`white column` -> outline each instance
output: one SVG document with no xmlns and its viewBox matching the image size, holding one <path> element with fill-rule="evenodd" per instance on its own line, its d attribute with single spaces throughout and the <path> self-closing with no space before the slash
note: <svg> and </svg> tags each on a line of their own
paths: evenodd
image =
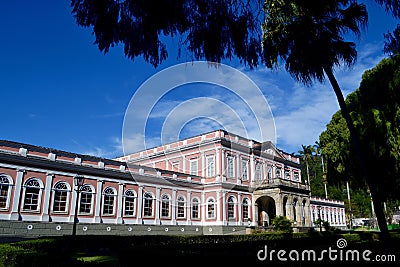
<svg viewBox="0 0 400 267">
<path fill-rule="evenodd" d="M 216 217 L 216 223 L 219 224 L 220 224 L 221 220 L 220 214 L 221 212 L 221 193 L 222 192 L 218 191 L 216 193 L 216 212 L 215 210 L 216 214 L 215 213 Z"/>
<path fill-rule="evenodd" d="M 252 153 L 250 156 L 250 167 L 248 172 L 250 172 L 249 175 L 248 174 L 251 183 L 254 182 L 255 174 L 255 165 L 254 156 Z"/>
<path fill-rule="evenodd" d="M 160 224 L 160 205 L 161 201 L 160 200 L 160 196 L 161 188 L 157 187 L 156 190 L 155 208 L 155 224 Z"/>
<path fill-rule="evenodd" d="M 201 175 L 202 177 L 206 177 L 205 172 L 206 168 L 205 163 L 205 157 L 204 152 L 201 152 Z M 199 161 L 198 164 L 199 166 Z"/>
<path fill-rule="evenodd" d="M 116 223 L 122 224 L 123 222 L 123 203 L 124 187 L 124 183 L 119 183 L 118 192 L 117 209 L 117 216 Z"/>
<path fill-rule="evenodd" d="M 252 210 L 252 221 L 251 225 L 253 226 L 257 226 L 258 224 L 258 206 L 255 200 L 254 195 L 251 200 L 252 204 L 251 206 Z"/>
<path fill-rule="evenodd" d="M 97 180 L 96 199 L 95 213 L 94 222 L 96 223 L 100 223 L 101 221 L 101 211 L 102 193 L 103 193 L 102 190 L 103 181 L 101 180 Z"/>
<path fill-rule="evenodd" d="M 175 188 L 172 192 L 171 209 L 172 207 L 172 224 L 176 224 L 177 220 L 176 222 L 176 195 L 177 191 Z"/>
<path fill-rule="evenodd" d="M 226 210 L 226 192 L 224 191 L 222 191 L 222 199 L 221 203 L 222 207 L 222 215 L 223 225 L 226 225 L 227 221 Z"/>
<path fill-rule="evenodd" d="M 10 215 L 10 220 L 19 220 L 20 218 L 19 211 L 21 195 L 22 187 L 25 170 L 21 169 L 18 169 L 17 172 L 15 185 L 14 189 L 14 193 L 12 206 L 11 211 L 12 211 Z"/>
<path fill-rule="evenodd" d="M 216 161 L 215 164 L 216 165 L 215 168 L 216 181 L 220 181 L 222 175 L 221 164 L 220 165 L 221 158 L 219 149 L 218 148 L 214 151 L 216 152 L 215 161 Z"/>
<path fill-rule="evenodd" d="M 77 187 L 79 186 L 75 186 L 73 183 L 71 193 L 71 198 L 70 213 L 69 222 L 73 223 L 74 221 L 76 201 L 77 195 Z M 78 212 L 79 214 L 79 209 Z M 74 181 L 73 182 L 74 184 Z"/>
<path fill-rule="evenodd" d="M 188 173 L 186 170 L 186 158 L 183 154 L 182 156 L 182 173 Z"/>
<path fill-rule="evenodd" d="M 202 191 L 201 198 L 201 202 L 200 206 L 201 216 L 202 225 L 204 225 L 206 221 L 206 215 L 207 205 L 205 197 L 205 193 L 203 192 Z"/>
<path fill-rule="evenodd" d="M 221 170 L 222 182 L 225 182 L 226 180 L 226 169 L 225 164 L 226 156 L 225 151 L 223 148 L 221 151 Z"/>
<path fill-rule="evenodd" d="M 143 201 L 143 190 L 144 186 L 139 186 L 138 191 L 138 199 L 137 197 L 138 202 L 137 219 L 137 223 L 140 224 L 142 223 L 142 219 Z"/>
<path fill-rule="evenodd" d="M 242 208 L 241 197 L 241 193 L 238 193 L 237 210 L 237 215 L 238 225 L 242 225 L 243 220 L 242 217 Z"/>
<path fill-rule="evenodd" d="M 189 190 L 187 193 L 187 207 L 186 211 L 187 225 L 191 225 L 191 193 Z"/>
<path fill-rule="evenodd" d="M 241 184 L 241 159 L 239 155 L 236 155 L 235 158 L 236 167 L 236 171 L 237 183 L 240 184 Z"/>
<path fill-rule="evenodd" d="M 51 196 L 52 182 L 54 175 L 55 174 L 48 173 L 46 177 L 45 192 L 44 191 L 43 206 L 43 211 L 41 220 L 43 221 L 48 222 L 50 218 L 49 213 L 50 198 Z"/>
</svg>

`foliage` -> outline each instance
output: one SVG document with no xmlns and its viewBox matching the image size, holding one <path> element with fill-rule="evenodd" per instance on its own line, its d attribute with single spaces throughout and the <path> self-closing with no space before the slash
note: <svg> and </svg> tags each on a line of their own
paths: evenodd
<svg viewBox="0 0 400 267">
<path fill-rule="evenodd" d="M 392 199 L 398 199 L 398 191 L 400 187 L 400 180 L 398 174 L 400 170 L 400 64 L 400 56 L 389 59 L 384 59 L 374 68 L 365 72 L 359 89 L 347 96 L 347 104 L 362 142 L 363 151 L 368 151 L 365 156 L 374 182 L 367 187 L 375 186 L 385 201 Z M 354 155 L 342 115 L 338 111 L 332 118 L 326 129 L 320 136 L 324 151 L 329 161 L 328 170 L 331 180 L 336 182 L 350 180 L 354 188 L 366 189 L 365 181 L 361 179 L 361 171 L 354 162 Z"/>
<path fill-rule="evenodd" d="M 268 68 L 279 66 L 282 60 L 285 68 L 296 80 L 309 85 L 315 80 L 321 82 L 325 80 L 325 72 L 330 71 L 343 63 L 350 66 L 355 62 L 357 54 L 354 42 L 344 40 L 344 33 L 352 33 L 358 36 L 368 20 L 368 16 L 365 5 L 346 0 L 316 1 L 299 1 L 293 0 L 287 1 L 265 0 L 266 19 L 262 25 L 263 33 L 263 58 Z"/>
<path fill-rule="evenodd" d="M 275 230 L 280 231 L 286 233 L 292 233 L 293 231 L 292 226 L 292 222 L 285 216 L 275 216 L 277 217 L 273 218 L 271 223 L 273 226 Z"/>
<path fill-rule="evenodd" d="M 95 38 L 95 43 L 102 52 L 107 53 L 111 47 L 123 44 L 125 56 L 133 60 L 140 55 L 149 63 L 156 67 L 168 57 L 168 50 L 164 38 L 179 36 L 179 47 L 178 56 L 183 47 L 190 53 L 189 58 L 200 59 L 204 58 L 209 61 L 219 62 L 223 59 L 230 59 L 235 56 L 250 67 L 257 66 L 261 49 L 261 37 L 259 26 L 262 20 L 262 1 L 222 0 L 176 0 L 148 1 L 128 0 L 124 1 L 110 0 L 71 0 L 72 13 L 78 25 L 85 27 L 92 27 Z"/>
</svg>

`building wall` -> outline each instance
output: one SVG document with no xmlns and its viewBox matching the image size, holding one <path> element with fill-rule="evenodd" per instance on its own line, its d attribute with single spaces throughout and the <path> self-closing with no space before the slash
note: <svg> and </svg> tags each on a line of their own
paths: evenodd
<svg viewBox="0 0 400 267">
<path fill-rule="evenodd" d="M 347 229 L 346 216 L 344 202 L 342 201 L 324 199 L 315 197 L 311 197 L 310 201 L 311 217 L 312 222 L 314 227 L 318 228 L 320 226 L 314 222 L 320 218 L 322 220 L 328 222 L 330 226 L 342 229 Z"/>
<path fill-rule="evenodd" d="M 5 235 L 13 235 L 13 227 L 29 235 L 43 229 L 43 233 L 62 234 L 69 231 L 76 217 L 78 224 L 77 232 L 81 234 L 99 232 L 135 234 L 145 230 L 147 234 L 162 232 L 212 234 L 238 232 L 250 226 L 255 227 L 262 225 L 260 215 L 263 210 L 269 212 L 271 217 L 283 215 L 292 220 L 295 226 L 304 227 L 312 226 L 313 218 L 308 186 L 301 181 L 299 160 L 277 149 L 269 144 L 259 143 L 222 131 L 216 131 L 196 137 L 140 152 L 114 160 L 78 154 L 8 141 L 0 140 L 0 223 L 5 226 L 1 233 Z M 77 187 L 74 183 L 75 177 L 84 177 L 84 185 Z M 197 163 L 197 171 L 191 170 L 190 166 L 194 159 Z M 247 177 L 243 176 L 243 163 L 246 167 Z M 268 149 L 264 151 L 259 148 L 265 145 Z M 231 155 L 234 163 L 229 164 Z"/>
</svg>

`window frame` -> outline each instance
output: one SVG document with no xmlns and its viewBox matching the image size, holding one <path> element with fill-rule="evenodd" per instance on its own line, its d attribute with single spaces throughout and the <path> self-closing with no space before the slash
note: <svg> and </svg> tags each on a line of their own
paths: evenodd
<svg viewBox="0 0 400 267">
<path fill-rule="evenodd" d="M 144 192 L 143 195 L 143 205 L 142 210 L 143 214 L 143 218 L 153 218 L 154 216 L 154 197 L 152 193 L 150 192 Z"/>
<path fill-rule="evenodd" d="M 196 220 L 200 219 L 200 200 L 196 197 L 192 199 L 191 206 L 191 218 Z M 195 215 L 196 213 L 196 217 Z"/>
<path fill-rule="evenodd" d="M 127 189 L 124 193 L 123 197 L 124 197 L 123 203 L 124 203 L 123 213 L 125 217 L 135 217 L 136 215 L 136 204 L 137 196 L 135 190 L 131 189 Z M 133 214 L 127 214 L 127 212 L 131 212 Z M 128 203 L 130 205 L 127 205 L 127 201 Z M 132 206 L 132 210 L 131 208 Z"/>
<path fill-rule="evenodd" d="M 65 181 L 59 181 L 54 184 L 54 185 L 52 189 L 53 192 L 52 197 L 52 204 L 51 209 L 52 207 L 52 213 L 61 214 L 67 214 L 69 210 L 71 188 L 69 183 Z M 57 196 L 60 192 L 61 194 L 65 193 L 65 200 L 59 200 L 58 201 Z M 60 203 L 64 203 L 65 207 L 64 210 L 60 210 L 54 208 L 58 207 L 59 208 L 61 206 Z M 65 185 L 66 188 L 56 188 L 61 185 Z"/>
<path fill-rule="evenodd" d="M 206 177 L 211 177 L 215 176 L 215 156 L 213 155 L 209 155 L 207 156 L 206 157 Z"/>
<path fill-rule="evenodd" d="M 4 199 L 4 207 L 0 207 L 0 210 L 8 210 L 10 206 L 10 204 L 11 198 L 10 200 L 11 194 L 11 189 L 13 185 L 13 181 L 11 177 L 9 175 L 5 174 L 0 174 L 0 179 L 7 179 L 7 183 L 3 182 L 0 180 L 0 198 Z M 1 193 L 6 191 L 3 188 L 3 186 L 7 188 L 7 191 L 4 195 Z"/>
<path fill-rule="evenodd" d="M 160 217 L 163 218 L 170 218 L 171 216 L 171 208 L 170 210 L 171 204 L 171 199 L 169 195 L 167 194 L 163 194 L 161 198 L 161 213 Z"/>
<path fill-rule="evenodd" d="M 23 187 L 23 200 L 21 204 L 22 204 L 22 211 L 25 212 L 40 213 L 41 211 L 41 205 L 43 185 L 42 181 L 38 178 L 34 177 L 30 177 L 32 178 L 27 179 L 24 184 Z M 36 203 L 34 204 L 31 203 L 27 204 L 27 191 L 30 191 L 35 189 L 39 192 L 35 193 L 32 192 L 28 194 L 33 194 L 37 195 Z M 36 181 L 38 186 L 32 186 L 26 185 L 29 183 L 34 181 Z M 36 209 L 27 209 L 26 206 L 36 206 Z M 31 199 L 30 203 L 31 201 L 32 203 L 32 197 Z"/>
<path fill-rule="evenodd" d="M 177 219 L 185 219 L 186 217 L 186 198 L 181 195 L 180 194 L 177 198 L 176 203 L 177 210 L 176 215 Z"/>
<path fill-rule="evenodd" d="M 198 176 L 198 158 L 193 158 L 195 159 L 190 159 L 189 161 L 190 175 Z M 195 163 L 195 169 L 194 167 L 193 163 L 194 165 Z"/>
<path fill-rule="evenodd" d="M 209 198 L 207 201 L 207 206 L 206 206 L 207 208 L 206 212 L 207 216 L 207 219 L 216 219 L 215 208 L 216 204 L 214 199 L 213 198 Z"/>
<path fill-rule="evenodd" d="M 79 201 L 78 214 L 81 215 L 92 215 L 94 210 L 94 199 L 95 191 L 93 186 L 89 184 L 83 184 L 79 189 Z M 85 200 L 88 200 L 90 196 L 90 201 L 85 201 L 83 204 L 83 196 L 85 196 Z M 89 207 L 89 211 L 87 213 L 86 210 L 87 210 L 86 207 Z M 84 210 L 86 211 L 82 211 L 82 208 L 86 209 Z M 85 189 L 90 189 L 86 191 Z"/>
<path fill-rule="evenodd" d="M 115 214 L 115 206 L 117 194 L 116 193 L 116 189 L 113 187 L 107 187 L 103 190 L 102 199 L 102 216 L 114 216 Z M 110 212 L 111 210 L 111 214 Z"/>
</svg>

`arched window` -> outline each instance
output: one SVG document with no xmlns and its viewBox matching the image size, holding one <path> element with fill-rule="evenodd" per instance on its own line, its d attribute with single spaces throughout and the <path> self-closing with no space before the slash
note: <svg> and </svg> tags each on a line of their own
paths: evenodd
<svg viewBox="0 0 400 267">
<path fill-rule="evenodd" d="M 11 182 L 10 178 L 6 175 L 2 174 L 0 176 L 0 209 L 8 209 L 10 196 L 9 195 L 11 191 L 10 192 Z"/>
<path fill-rule="evenodd" d="M 213 199 L 209 199 L 207 202 L 207 218 L 209 218 L 210 219 L 215 218 L 215 203 Z"/>
<path fill-rule="evenodd" d="M 41 188 L 41 184 L 38 179 L 34 178 L 29 178 L 26 182 L 24 186 L 24 197 L 23 210 L 30 211 L 40 211 L 40 206 Z"/>
<path fill-rule="evenodd" d="M 143 216 L 146 217 L 152 217 L 153 215 L 153 197 L 151 193 L 147 192 L 145 193 L 144 194 L 144 199 L 143 212 Z"/>
<path fill-rule="evenodd" d="M 53 200 L 53 212 L 62 213 L 63 213 L 67 212 L 68 208 L 68 200 L 70 189 L 67 183 L 65 182 L 57 182 L 54 186 L 53 191 L 54 189 Z"/>
<path fill-rule="evenodd" d="M 80 200 L 79 213 L 82 214 L 91 214 L 92 212 L 92 207 L 93 197 L 94 191 L 91 186 L 87 185 L 83 185 L 80 189 Z"/>
<path fill-rule="evenodd" d="M 192 201 L 192 219 L 198 219 L 200 218 L 199 214 L 200 216 L 199 207 L 200 207 L 199 200 L 196 198 L 195 197 Z"/>
<path fill-rule="evenodd" d="M 247 221 L 249 217 L 250 219 L 249 212 L 249 201 L 247 198 L 243 199 L 242 204 L 242 208 L 243 220 L 246 221 Z"/>
<path fill-rule="evenodd" d="M 233 196 L 230 196 L 227 201 L 227 207 L 228 215 L 228 219 L 232 219 L 235 218 L 235 200 Z"/>
<path fill-rule="evenodd" d="M 127 190 L 125 193 L 124 198 L 125 196 L 124 205 L 124 215 L 127 216 L 134 216 L 135 214 L 135 203 L 136 195 L 134 191 L 132 190 Z"/>
<path fill-rule="evenodd" d="M 170 215 L 170 199 L 168 195 L 164 195 L 162 196 L 161 205 L 161 216 L 164 217 L 169 217 Z"/>
<path fill-rule="evenodd" d="M 180 196 L 177 199 L 177 218 L 185 218 L 185 201 L 184 197 Z"/>
<path fill-rule="evenodd" d="M 103 196 L 103 215 L 113 215 L 114 213 L 114 206 L 116 195 L 116 191 L 115 189 L 111 187 L 107 187 L 104 191 Z"/>
</svg>

